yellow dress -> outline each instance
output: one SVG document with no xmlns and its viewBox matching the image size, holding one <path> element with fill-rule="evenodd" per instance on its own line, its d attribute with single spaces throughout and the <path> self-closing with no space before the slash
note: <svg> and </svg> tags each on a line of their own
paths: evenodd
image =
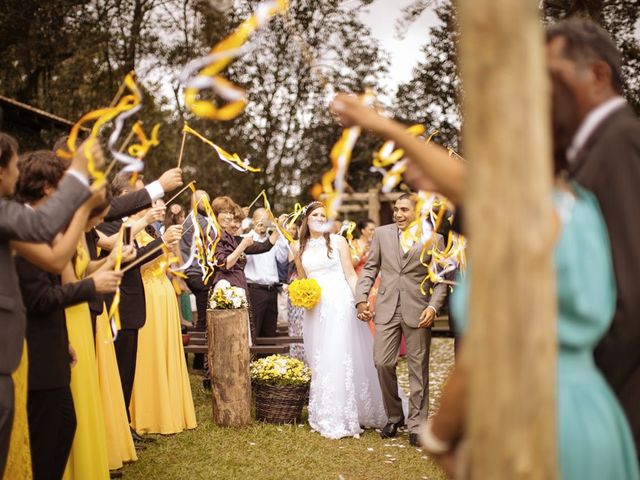
<svg viewBox="0 0 640 480">
<path fill-rule="evenodd" d="M 146 322 L 139 332 L 136 369 L 130 408 L 132 426 L 138 433 L 151 433 L 172 434 L 197 427 L 191 391 L 182 342 L 179 309 L 175 292 L 164 271 L 165 256 L 160 256 L 142 267 L 141 271 L 145 290 L 146 312 Z M 153 239 L 145 232 L 141 232 L 136 238 L 143 245 L 148 243 Z"/>
<path fill-rule="evenodd" d="M 109 471 L 103 410 L 100 395 L 94 338 L 88 302 L 65 308 L 65 312 L 69 341 L 76 353 L 78 362 L 71 370 L 71 390 L 76 414 L 77 426 L 69 458 L 64 476 L 64 480 L 109 480 Z M 83 245 L 78 245 L 75 266 L 76 276 L 82 279 L 89 263 L 89 256 Z"/>
<path fill-rule="evenodd" d="M 121 384 L 111 329 L 109 323 L 107 310 L 105 305 L 102 314 L 96 318 L 96 349 L 101 397 L 102 401 L 107 443 L 107 449 L 109 469 L 113 470 L 121 468 L 124 462 L 136 461 L 137 457 L 130 430 Z"/>
<path fill-rule="evenodd" d="M 3 477 L 6 480 L 32 480 L 32 470 L 27 411 L 28 377 L 28 358 L 26 341 L 25 340 L 20 363 L 16 371 L 12 374 L 12 378 L 14 385 L 14 402 L 15 408 L 8 454 L 7 461 Z"/>
</svg>

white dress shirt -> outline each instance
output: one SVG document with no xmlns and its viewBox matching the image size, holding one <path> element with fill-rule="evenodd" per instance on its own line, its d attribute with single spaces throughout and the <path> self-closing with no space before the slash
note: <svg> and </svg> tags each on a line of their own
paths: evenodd
<svg viewBox="0 0 640 480">
<path fill-rule="evenodd" d="M 620 96 L 616 96 L 598 106 L 589 112 L 574 135 L 572 142 L 567 151 L 567 158 L 570 164 L 575 160 L 578 154 L 596 128 L 612 113 L 626 104 L 626 100 Z"/>
<path fill-rule="evenodd" d="M 280 282 L 279 281 L 277 266 L 277 262 L 286 262 L 288 258 L 288 241 L 281 235 L 277 242 L 268 252 L 257 254 L 247 255 L 247 262 L 244 271 L 247 282 L 264 285 L 272 285 Z M 261 236 L 254 232 L 247 234 L 253 236 L 254 241 L 259 242 L 265 241 L 270 237 L 266 235 Z"/>
</svg>

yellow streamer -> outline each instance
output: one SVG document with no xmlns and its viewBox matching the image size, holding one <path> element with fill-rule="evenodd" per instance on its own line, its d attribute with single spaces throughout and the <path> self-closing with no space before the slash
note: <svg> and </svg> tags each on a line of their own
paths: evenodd
<svg viewBox="0 0 640 480">
<path fill-rule="evenodd" d="M 115 293 L 108 313 L 108 317 L 110 321 L 113 337 L 112 336 L 114 342 L 117 337 L 118 331 L 122 329 L 119 309 L 120 297 L 121 296 L 119 284 Z M 119 231 L 116 243 L 116 259 L 114 267 L 114 271 L 119 272 L 121 269 L 124 232 L 125 227 L 123 223 Z"/>
<path fill-rule="evenodd" d="M 227 152 L 192 128 L 185 122 L 183 129 L 183 131 L 192 135 L 198 138 L 203 142 L 215 149 L 220 159 L 229 164 L 238 171 L 245 172 L 260 172 L 260 168 L 254 168 L 240 158 L 237 153 L 231 154 Z"/>
<path fill-rule="evenodd" d="M 351 160 L 352 152 L 356 142 L 361 132 L 361 127 L 354 126 L 343 130 L 340 138 L 333 147 L 330 155 L 332 164 L 332 168 L 328 171 L 324 173 L 319 184 L 314 185 L 311 191 L 313 197 L 317 200 L 324 194 L 326 198 L 324 203 L 328 219 L 333 220 L 337 215 L 337 211 L 341 204 L 344 191 L 346 184 L 346 176 Z M 375 96 L 372 91 L 368 90 L 358 98 L 364 104 L 370 106 L 375 102 Z"/>
<path fill-rule="evenodd" d="M 252 33 L 263 25 L 274 15 L 285 12 L 288 6 L 288 0 L 270 0 L 260 4 L 254 13 L 246 20 L 231 34 L 213 47 L 209 55 L 191 62 L 186 66 L 181 75 L 181 81 L 185 86 L 184 94 L 185 104 L 196 116 L 213 120 L 230 120 L 238 116 L 245 109 L 247 102 L 245 91 L 219 75 L 235 58 L 244 52 L 242 48 Z M 215 101 L 203 100 L 198 100 L 199 92 L 206 88 L 210 88 L 228 102 L 222 106 L 218 106 Z"/>
<path fill-rule="evenodd" d="M 125 76 L 124 83 L 125 87 L 130 91 L 130 94 L 123 96 L 114 107 L 103 108 L 89 112 L 81 117 L 72 128 L 67 143 L 67 150 L 59 149 L 56 153 L 63 158 L 71 159 L 76 150 L 76 145 L 80 131 L 86 123 L 94 121 L 89 138 L 91 141 L 86 144 L 83 152 L 87 158 L 87 164 L 89 172 L 94 179 L 96 183 L 100 184 L 105 181 L 105 177 L 104 172 L 96 168 L 94 159 L 90 151 L 92 141 L 96 141 L 101 130 L 104 125 L 118 116 L 123 113 L 138 107 L 141 103 L 141 95 L 132 73 Z"/>
</svg>

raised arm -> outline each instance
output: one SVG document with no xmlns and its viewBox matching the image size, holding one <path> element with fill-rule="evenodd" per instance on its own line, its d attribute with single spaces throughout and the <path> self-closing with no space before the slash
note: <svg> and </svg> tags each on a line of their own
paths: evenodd
<svg viewBox="0 0 640 480">
<path fill-rule="evenodd" d="M 342 124 L 346 127 L 357 125 L 374 133 L 385 139 L 394 141 L 397 148 L 403 149 L 407 157 L 419 167 L 423 175 L 432 183 L 434 188 L 456 204 L 461 202 L 465 194 L 468 174 L 466 165 L 458 158 L 450 157 L 447 151 L 433 142 L 426 143 L 406 133 L 406 127 L 398 122 L 382 116 L 372 109 L 365 106 L 356 98 L 342 93 L 336 97 L 331 106 L 332 110 L 339 115 Z"/>
</svg>

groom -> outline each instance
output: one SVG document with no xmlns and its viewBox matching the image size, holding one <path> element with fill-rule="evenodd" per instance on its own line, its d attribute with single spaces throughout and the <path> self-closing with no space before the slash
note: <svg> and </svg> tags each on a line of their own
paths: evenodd
<svg viewBox="0 0 640 480">
<path fill-rule="evenodd" d="M 356 304 L 359 320 L 367 321 L 374 317 L 375 329 L 374 356 L 388 421 L 381 433 L 382 438 L 395 437 L 398 428 L 405 423 L 401 400 L 398 394 L 396 368 L 401 336 L 405 336 L 410 387 L 409 408 L 407 421 L 410 445 L 418 446 L 418 427 L 426 419 L 429 405 L 428 384 L 429 355 L 431 339 L 431 329 L 438 311 L 446 299 L 447 287 L 444 283 L 433 286 L 433 292 L 430 297 L 420 293 L 420 283 L 427 274 L 427 268 L 420 263 L 420 254 L 423 244 L 419 241 L 409 245 L 401 243 L 401 232 L 405 231 L 416 217 L 417 197 L 413 194 L 402 194 L 395 203 L 393 213 L 395 223 L 377 228 L 374 234 L 368 258 L 356 287 Z M 381 281 L 378 291 L 374 316 L 369 309 L 368 295 L 380 271 Z M 441 235 L 435 235 L 439 249 L 444 246 Z"/>
</svg>

